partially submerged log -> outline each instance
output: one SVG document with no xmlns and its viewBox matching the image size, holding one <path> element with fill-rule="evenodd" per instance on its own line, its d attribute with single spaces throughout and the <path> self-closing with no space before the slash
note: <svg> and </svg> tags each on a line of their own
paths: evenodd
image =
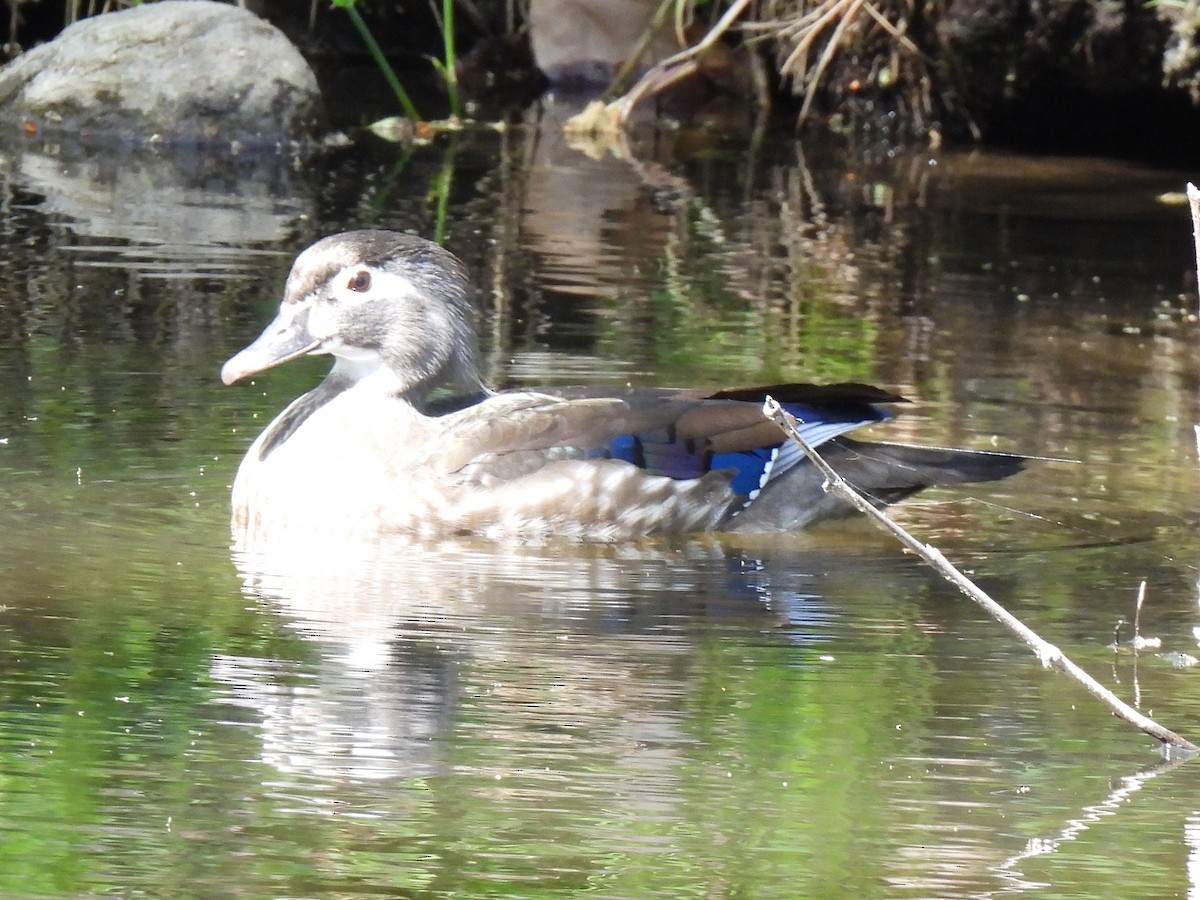
<svg viewBox="0 0 1200 900">
<path fill-rule="evenodd" d="M 1200 753 L 1200 747 L 1156 722 L 1125 703 L 1072 661 L 1056 646 L 1047 642 L 977 586 L 936 548 L 917 539 L 848 484 L 800 435 L 793 417 L 769 396 L 764 406 L 764 415 L 773 420 L 795 442 L 826 477 L 826 489 L 868 516 L 874 522 L 897 538 L 901 544 L 929 565 L 1032 649 L 1043 666 L 1058 668 L 1107 706 L 1113 714 L 1166 745 L 1190 754 Z"/>
</svg>

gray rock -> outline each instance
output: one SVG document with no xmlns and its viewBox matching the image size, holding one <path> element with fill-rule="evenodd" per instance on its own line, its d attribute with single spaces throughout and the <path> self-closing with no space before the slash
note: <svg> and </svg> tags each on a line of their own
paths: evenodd
<svg viewBox="0 0 1200 900">
<path fill-rule="evenodd" d="M 26 134 L 49 133 L 146 141 L 177 141 L 245 145 L 292 141 L 312 136 L 322 117 L 320 94 L 314 74 L 296 48 L 275 27 L 239 7 L 205 0 L 165 0 L 83 20 L 65 29 L 55 40 L 31 50 L 0 71 L 0 110 Z"/>
</svg>

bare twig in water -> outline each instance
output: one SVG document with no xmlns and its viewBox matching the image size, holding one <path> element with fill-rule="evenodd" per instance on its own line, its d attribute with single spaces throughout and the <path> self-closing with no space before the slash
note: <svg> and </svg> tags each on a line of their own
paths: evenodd
<svg viewBox="0 0 1200 900">
<path fill-rule="evenodd" d="M 1146 594 L 1146 581 L 1143 579 L 1140 583 L 1135 608 L 1134 631 L 1134 644 L 1135 648 L 1139 645 L 1140 637 L 1140 617 Z"/>
<path fill-rule="evenodd" d="M 1161 639 L 1154 637 L 1145 638 L 1141 636 L 1140 625 L 1140 618 L 1146 595 L 1146 581 L 1142 580 L 1139 587 L 1135 609 L 1133 648 L 1135 652 L 1144 649 L 1156 649 L 1161 647 Z"/>
<path fill-rule="evenodd" d="M 1189 203 L 1192 219 L 1198 279 L 1198 286 L 1200 286 L 1200 191 L 1194 184 L 1189 182 L 1186 186 L 1186 193 Z M 1198 436 L 1198 445 L 1200 445 L 1200 436 Z"/>
<path fill-rule="evenodd" d="M 1200 288 L 1200 190 L 1190 181 L 1186 186 L 1186 193 L 1189 203 L 1193 227 L 1196 259 L 1198 288 Z M 1200 424 L 1194 426 L 1197 454 L 1200 458 Z"/>
<path fill-rule="evenodd" d="M 1044 667 L 1057 667 L 1075 680 L 1110 709 L 1115 715 L 1162 742 L 1191 753 L 1200 752 L 1200 747 L 1155 722 L 1121 700 L 1063 654 L 1061 650 L 1043 639 L 978 587 L 933 546 L 919 541 L 850 486 L 801 436 L 796 426 L 796 419 L 769 396 L 764 404 L 764 415 L 777 423 L 787 436 L 797 443 L 826 479 L 825 489 L 864 513 L 899 540 L 901 544 L 922 559 L 1030 647 Z"/>
</svg>

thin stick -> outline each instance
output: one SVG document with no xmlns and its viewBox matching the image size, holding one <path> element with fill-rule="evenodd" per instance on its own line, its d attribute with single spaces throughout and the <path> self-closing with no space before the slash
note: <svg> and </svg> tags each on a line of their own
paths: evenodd
<svg viewBox="0 0 1200 900">
<path fill-rule="evenodd" d="M 979 588 L 934 547 L 919 541 L 850 486 L 800 435 L 794 418 L 771 397 L 767 397 L 763 410 L 765 416 L 775 421 L 788 437 L 797 443 L 826 479 L 824 489 L 844 500 L 868 516 L 949 581 L 1030 647 L 1044 667 L 1056 666 L 1082 685 L 1087 691 L 1107 705 L 1115 715 L 1162 742 L 1192 753 L 1200 752 L 1200 747 L 1158 724 L 1124 702 L 1065 656 L 1059 648 L 1047 642 Z"/>
<path fill-rule="evenodd" d="M 1200 273 L 1200 191 L 1194 184 L 1189 182 L 1186 186 L 1186 192 L 1191 212 L 1196 256 L 1197 272 Z M 1200 287 L 1200 277 L 1198 277 L 1198 287 Z M 1200 443 L 1200 437 L 1197 442 Z"/>
<path fill-rule="evenodd" d="M 1200 190 L 1190 181 L 1186 186 L 1186 194 L 1189 202 L 1193 227 L 1197 272 L 1197 278 L 1198 290 L 1200 290 Z M 1200 458 L 1200 425 L 1194 425 L 1197 453 Z"/>
<path fill-rule="evenodd" d="M 1144 604 L 1146 593 L 1146 581 L 1143 579 L 1140 583 L 1135 608 L 1134 631 L 1134 645 L 1135 649 L 1139 647 L 1141 643 L 1140 628 L 1140 616 Z"/>
</svg>

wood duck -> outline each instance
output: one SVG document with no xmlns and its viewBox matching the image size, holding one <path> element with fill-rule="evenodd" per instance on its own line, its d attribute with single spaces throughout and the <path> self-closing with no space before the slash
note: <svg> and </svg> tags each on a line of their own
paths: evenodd
<svg viewBox="0 0 1200 900">
<path fill-rule="evenodd" d="M 400 532 L 428 537 L 460 533 L 518 537 L 553 536 L 606 541 L 707 530 L 750 532 L 793 530 L 847 512 L 843 503 L 823 492 L 821 475 L 762 412 L 762 399 L 770 393 L 801 421 L 802 433 L 851 483 L 882 506 L 934 484 L 995 480 L 1021 470 L 1022 456 L 852 441 L 845 432 L 893 417 L 883 405 L 904 401 L 900 396 L 862 384 L 793 384 L 719 391 L 631 388 L 616 391 L 581 387 L 494 391 L 486 387 L 477 368 L 471 285 L 465 267 L 454 255 L 428 240 L 383 230 L 362 230 L 325 237 L 300 254 L 292 267 L 277 317 L 254 342 L 227 361 L 220 374 L 226 385 L 305 354 L 330 354 L 335 361 L 326 379 L 284 409 L 252 444 L 237 473 L 232 496 L 234 533 L 264 535 L 281 529 L 360 535 Z"/>
</svg>

